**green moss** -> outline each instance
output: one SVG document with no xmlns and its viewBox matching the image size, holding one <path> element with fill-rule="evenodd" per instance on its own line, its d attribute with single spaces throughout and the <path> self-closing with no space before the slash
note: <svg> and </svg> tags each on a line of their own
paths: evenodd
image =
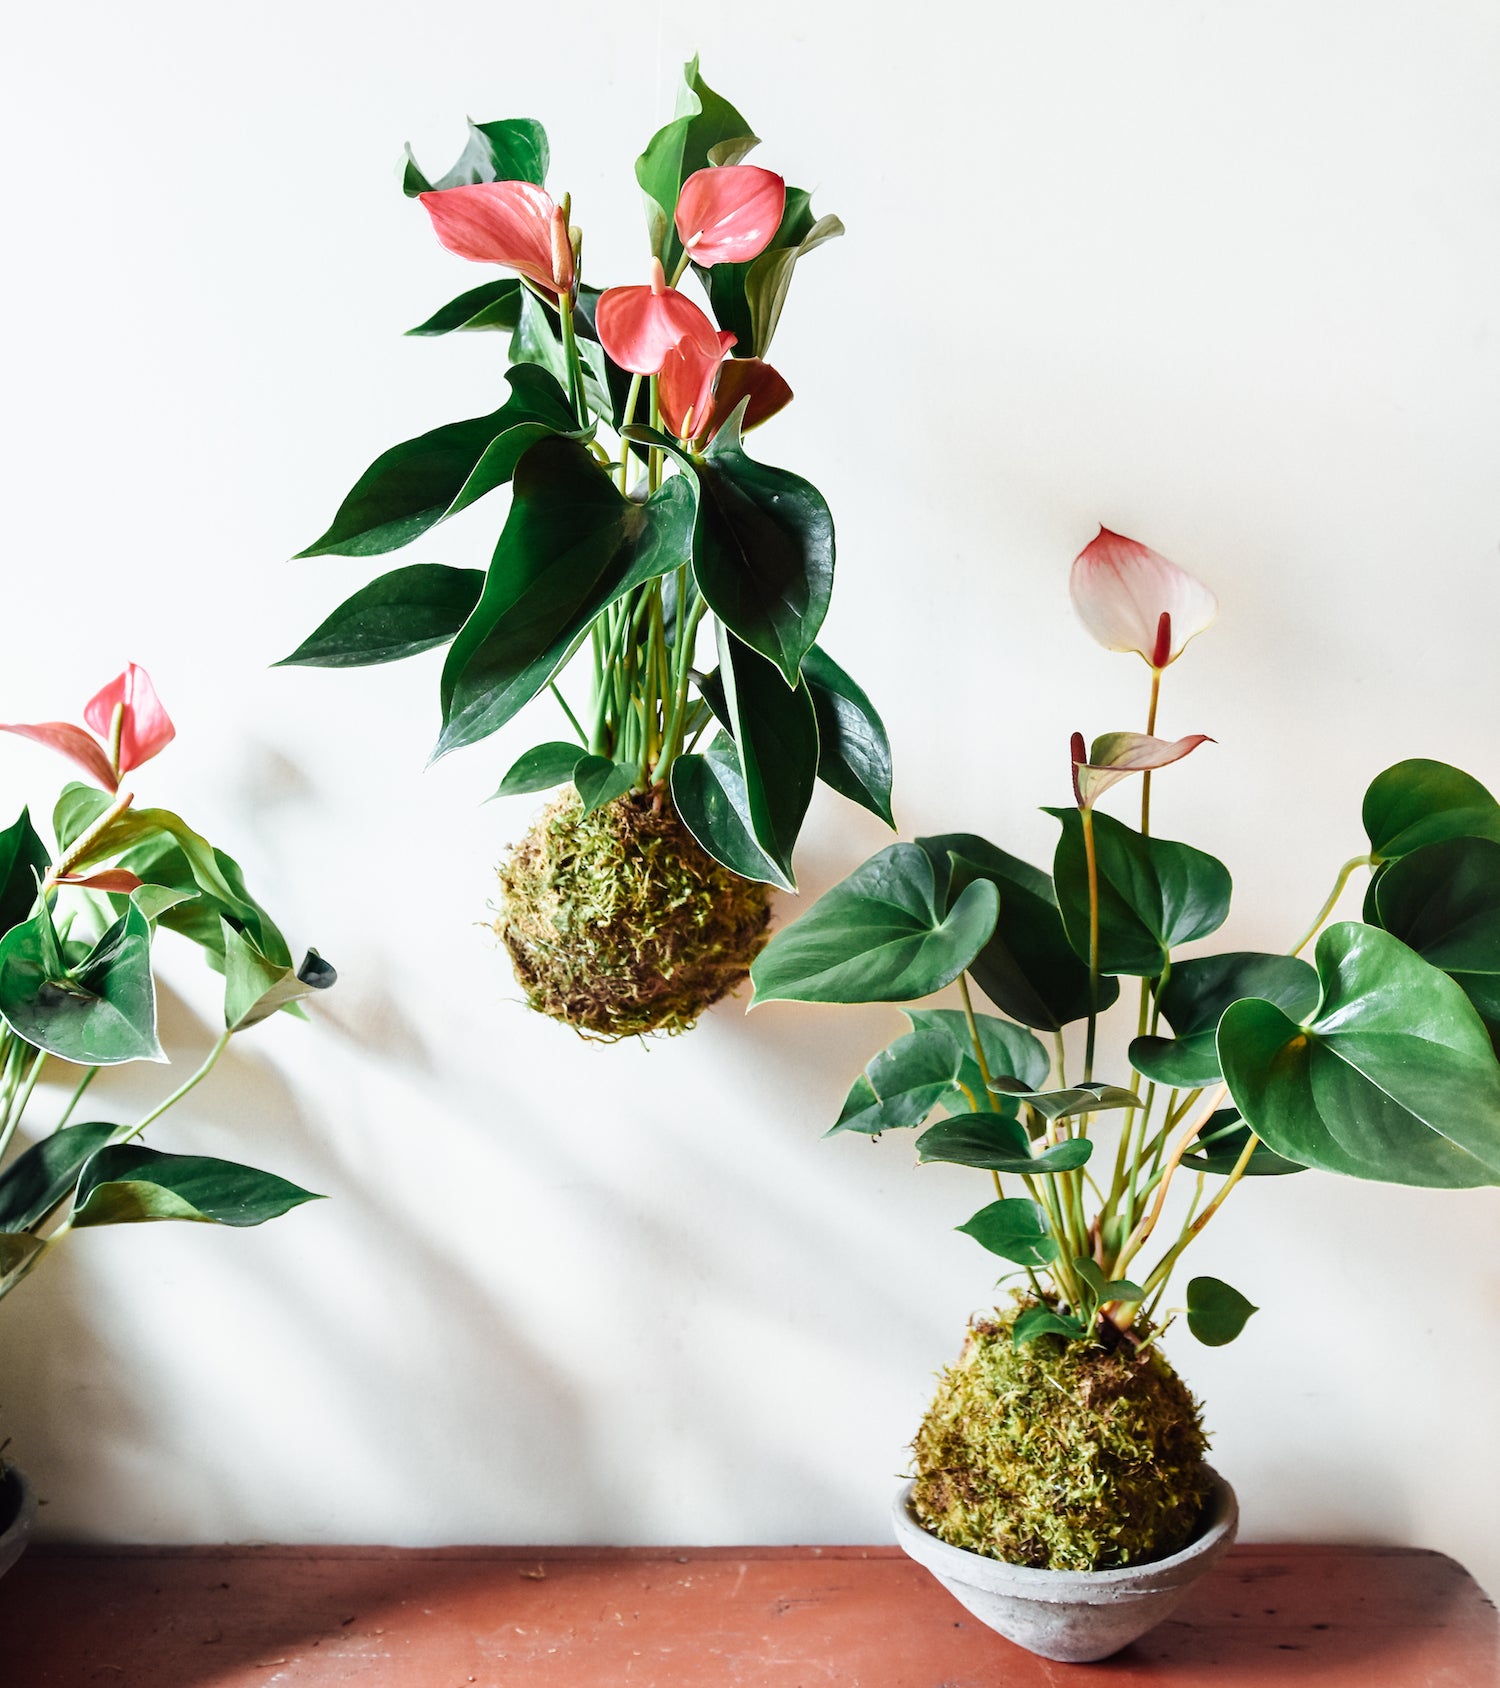
<svg viewBox="0 0 1500 1688">
<path fill-rule="evenodd" d="M 690 1028 L 702 1011 L 739 985 L 765 940 L 769 914 L 768 887 L 741 878 L 706 855 L 677 817 L 664 795 L 630 794 L 588 815 L 571 787 L 542 814 L 499 871 L 501 894 L 494 929 L 510 952 L 518 979 L 532 1008 L 573 1025 L 582 1035 L 610 1041 L 651 1032 L 676 1033 Z"/>
<path fill-rule="evenodd" d="M 1141 1353 L 1127 1343 L 1112 1349 L 1047 1336 L 1018 1349 L 1010 1337 L 1019 1306 L 972 1325 L 959 1361 L 940 1375 L 939 1387 L 913 1445 L 915 1464 L 914 1508 L 926 1529 L 955 1546 L 1020 1565 L 1075 1571 L 1135 1565 L 1168 1556 L 1189 1544 L 1198 1526 L 1210 1486 L 1203 1460 L 1206 1444 L 1196 1401 L 1154 1344 Z"/>
</svg>

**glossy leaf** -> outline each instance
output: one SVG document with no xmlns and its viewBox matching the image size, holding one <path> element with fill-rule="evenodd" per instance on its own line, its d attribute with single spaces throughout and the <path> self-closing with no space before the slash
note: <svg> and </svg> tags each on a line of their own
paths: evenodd
<svg viewBox="0 0 1500 1688">
<path fill-rule="evenodd" d="M 1076 1256 L 1073 1260 L 1074 1269 L 1095 1298 L 1096 1307 L 1111 1302 L 1137 1303 L 1145 1299 L 1146 1291 L 1139 1285 L 1128 1279 L 1106 1279 L 1102 1270 L 1090 1256 Z"/>
<path fill-rule="evenodd" d="M 408 145 L 402 183 L 404 195 L 412 199 L 423 193 L 463 185 L 509 180 L 527 181 L 539 186 L 544 185 L 550 160 L 548 139 L 544 127 L 533 119 L 511 119 L 479 124 L 469 121 L 467 144 L 455 165 L 435 181 L 429 179 L 417 165 Z"/>
<path fill-rule="evenodd" d="M 294 653 L 276 664 L 341 668 L 371 665 L 402 659 L 450 642 L 478 602 L 485 578 L 483 571 L 432 564 L 417 564 L 391 571 L 358 591 L 335 610 Z"/>
<path fill-rule="evenodd" d="M 850 1131 L 873 1135 L 887 1130 L 920 1126 L 938 1104 L 959 1094 L 954 1085 L 963 1057 L 950 1038 L 941 1032 L 915 1031 L 899 1039 L 872 1059 L 852 1088 L 836 1123 L 829 1134 Z"/>
<path fill-rule="evenodd" d="M 224 1020 L 227 1030 L 240 1031 L 260 1022 L 287 1005 L 333 982 L 333 977 L 324 979 L 321 958 L 312 958 L 320 964 L 314 975 L 320 982 L 310 984 L 301 971 L 267 958 L 249 935 L 225 920 L 221 920 L 225 977 Z"/>
<path fill-rule="evenodd" d="M 683 182 L 708 164 L 736 164 L 757 142 L 752 130 L 741 114 L 702 80 L 696 56 L 685 65 L 674 118 L 654 135 L 635 165 L 636 178 L 645 196 L 648 230 L 652 250 L 669 274 L 674 273 L 682 248 L 672 219 Z"/>
<path fill-rule="evenodd" d="M 918 844 L 930 857 L 950 900 L 978 878 L 992 882 L 999 893 L 1000 911 L 994 934 L 972 964 L 971 975 L 994 1004 L 1010 1017 L 1038 1030 L 1055 1032 L 1090 1012 L 1088 969 L 1069 943 L 1050 877 L 978 836 L 963 832 L 917 839 Z M 1112 1005 L 1120 993 L 1117 981 L 1107 977 L 1099 981 L 1098 1005 L 1101 1011 Z"/>
<path fill-rule="evenodd" d="M 1052 1063 L 1047 1051 L 1030 1032 L 988 1014 L 976 1014 L 975 1019 L 991 1080 L 1005 1077 L 1017 1081 L 1026 1091 L 1045 1084 Z M 942 1033 L 963 1057 L 959 1077 L 976 1100 L 983 1100 L 984 1082 L 975 1058 L 966 1014 L 960 1009 L 908 1009 L 904 1011 L 914 1030 Z"/>
<path fill-rule="evenodd" d="M 101 1148 L 88 1162 L 79 1183 L 73 1220 L 75 1229 L 110 1224 L 179 1220 L 251 1227 L 280 1216 L 303 1203 L 322 1198 L 280 1177 L 223 1159 L 163 1153 L 134 1143 Z"/>
<path fill-rule="evenodd" d="M 989 1204 L 956 1229 L 972 1237 L 991 1253 L 1024 1267 L 1045 1267 L 1058 1257 L 1058 1243 L 1050 1234 L 1045 1211 L 1038 1203 L 1025 1198 L 1005 1198 Z"/>
<path fill-rule="evenodd" d="M 1460 985 L 1492 1033 L 1500 1033 L 1500 844 L 1486 838 L 1459 837 L 1419 846 L 1390 865 L 1379 877 L 1373 889 L 1378 924 Z"/>
<path fill-rule="evenodd" d="M 693 463 L 700 496 L 692 549 L 695 579 L 714 614 L 741 640 L 779 666 L 789 686 L 797 683 L 801 665 L 814 643 L 828 607 L 833 583 L 835 546 L 832 516 L 818 491 L 798 475 L 754 461 L 743 452 L 738 422 L 733 418 L 718 432 L 704 457 Z"/>
<path fill-rule="evenodd" d="M 1099 966 L 1102 973 L 1157 977 L 1163 970 L 1174 947 L 1206 936 L 1222 925 L 1230 906 L 1231 886 L 1229 872 L 1215 858 L 1188 845 L 1142 835 L 1107 814 L 1093 814 L 1099 885 Z M 1082 814 L 1076 809 L 1049 809 L 1063 827 L 1054 862 L 1055 884 L 1064 924 L 1075 953 L 1087 961 L 1090 941 L 1090 899 Z"/>
<path fill-rule="evenodd" d="M 757 843 L 753 830 L 744 776 L 735 744 L 727 733 L 720 732 L 705 752 L 680 755 L 671 765 L 670 784 L 673 806 L 695 839 L 710 856 L 744 878 L 791 890 L 790 879 Z"/>
<path fill-rule="evenodd" d="M 1457 837 L 1480 837 L 1500 842 L 1500 805 L 1482 784 L 1453 766 L 1425 759 L 1411 759 L 1397 764 L 1377 776 L 1368 789 L 1363 802 L 1362 817 L 1375 863 L 1395 860 L 1426 844 Z"/>
<path fill-rule="evenodd" d="M 508 770 L 494 796 L 499 797 L 528 794 L 548 790 L 572 781 L 574 769 L 587 753 L 577 742 L 552 741 L 526 751 Z"/>
<path fill-rule="evenodd" d="M 23 808 L 16 821 L 0 833 L 0 935 L 31 917 L 38 893 L 38 877 L 45 875 L 50 865 L 49 852 L 32 825 L 28 809 Z"/>
<path fill-rule="evenodd" d="M 820 647 L 814 644 L 803 658 L 802 673 L 814 703 L 818 733 L 818 777 L 833 789 L 894 827 L 891 805 L 892 761 L 889 742 L 882 720 L 862 688 Z"/>
<path fill-rule="evenodd" d="M 967 888 L 946 913 L 939 910 L 930 859 L 914 845 L 897 843 L 875 855 L 827 893 L 799 920 L 775 935 L 753 965 L 754 1001 L 903 1002 L 925 997 L 951 982 L 965 969 L 993 930 L 999 901 L 993 886 L 981 881 Z"/>
<path fill-rule="evenodd" d="M 796 886 L 792 866 L 792 851 L 812 797 L 819 764 L 819 739 L 815 708 L 807 686 L 799 680 L 788 685 L 776 667 L 721 626 L 718 630 L 721 680 L 729 722 L 744 778 L 749 818 L 757 844 L 778 870 L 788 888 Z"/>
<path fill-rule="evenodd" d="M 1252 1134 L 1233 1108 L 1215 1110 L 1195 1138 L 1195 1150 L 1182 1155 L 1181 1164 L 1194 1170 L 1225 1177 L 1233 1172 Z M 1258 1140 L 1243 1171 L 1243 1176 L 1283 1176 L 1307 1170 L 1304 1166 L 1279 1155 Z"/>
<path fill-rule="evenodd" d="M 689 553 L 694 509 L 693 489 L 684 477 L 672 476 L 643 506 L 624 498 L 578 443 L 550 438 L 531 448 L 517 471 L 511 508 L 494 554 L 480 602 L 450 648 L 442 678 L 443 730 L 434 755 L 476 742 L 497 730 L 553 678 L 579 637 L 608 605 L 636 586 L 678 566 Z"/>
<path fill-rule="evenodd" d="M 1259 1309 L 1232 1286 L 1216 1278 L 1200 1276 L 1191 1279 L 1187 1287 L 1187 1320 L 1189 1329 L 1196 1339 L 1208 1346 L 1222 1346 L 1232 1341 L 1241 1333 L 1249 1319 Z"/>
<path fill-rule="evenodd" d="M 1317 976 L 1310 964 L 1296 957 L 1252 952 L 1231 952 L 1220 955 L 1196 958 L 1175 964 L 1156 1001 L 1176 1036 L 1137 1037 L 1130 1045 L 1130 1064 L 1147 1077 L 1171 1088 L 1190 1089 L 1214 1084 L 1220 1079 L 1216 1042 L 1218 1020 L 1231 1002 L 1254 997 L 1273 1002 L 1298 1021 L 1313 1011 L 1319 998 Z"/>
<path fill-rule="evenodd" d="M 1074 778 L 1080 801 L 1085 807 L 1092 807 L 1105 792 L 1133 773 L 1146 773 L 1164 768 L 1183 759 L 1202 744 L 1212 742 L 1205 734 L 1191 734 L 1172 742 L 1137 732 L 1114 732 L 1097 737 L 1089 750 L 1087 762 L 1074 762 Z"/>
<path fill-rule="evenodd" d="M 0 1232 L 0 1293 L 8 1287 L 6 1280 L 19 1273 L 46 1245 L 43 1239 L 32 1234 Z"/>
<path fill-rule="evenodd" d="M 988 1170 L 1021 1174 L 1054 1173 L 1076 1169 L 1088 1162 L 1094 1148 L 1090 1139 L 1070 1138 L 1034 1149 L 1024 1127 L 1017 1120 L 995 1112 L 961 1112 L 928 1128 L 916 1142 L 920 1162 L 955 1164 Z"/>
<path fill-rule="evenodd" d="M 520 459 L 531 446 L 551 435 L 576 433 L 577 423 L 565 392 L 548 370 L 523 362 L 507 371 L 511 394 L 500 408 L 485 416 L 445 425 L 395 446 L 376 459 L 345 498 L 328 530 L 297 557 L 332 555 L 366 556 L 388 552 L 406 545 L 511 478 Z"/>
<path fill-rule="evenodd" d="M 156 1037 L 156 1005 L 150 958 L 151 926 L 133 903 L 86 954 L 70 967 L 59 966 L 50 915 L 44 910 L 0 938 L 0 1013 L 16 1033 L 37 1047 L 81 1065 L 111 1065 L 133 1060 L 166 1060 Z"/>
<path fill-rule="evenodd" d="M 523 285 L 517 277 L 504 276 L 468 290 L 442 307 L 422 323 L 406 331 L 408 337 L 435 337 L 458 331 L 515 331 L 520 320 Z"/>
<path fill-rule="evenodd" d="M 1141 1106 L 1141 1098 L 1131 1090 L 1105 1083 L 1097 1082 L 1050 1090 L 1029 1090 L 1013 1081 L 997 1079 L 992 1088 L 1002 1098 L 1024 1103 L 1048 1121 L 1122 1109 L 1135 1109 Z"/>
<path fill-rule="evenodd" d="M 41 1224 L 72 1192 L 84 1164 L 119 1128 L 112 1123 L 93 1122 L 64 1127 L 30 1146 L 0 1173 L 0 1233 L 25 1231 Z"/>
<path fill-rule="evenodd" d="M 1060 1314 L 1048 1307 L 1040 1305 L 1029 1307 L 1018 1316 L 1012 1328 L 1012 1343 L 1018 1348 L 1043 1336 L 1056 1335 L 1068 1340 L 1081 1340 L 1089 1335 L 1089 1330 L 1081 1320 L 1070 1315 Z"/>
<path fill-rule="evenodd" d="M 1500 1070 L 1483 1023 L 1458 985 L 1386 932 L 1355 922 L 1340 922 L 1324 930 L 1315 955 L 1322 995 L 1314 1016 L 1300 1025 L 1271 1003 L 1249 998 L 1226 1009 L 1218 1033 L 1219 1059 L 1234 1102 L 1245 1121 L 1274 1151 L 1298 1163 L 1361 1178 L 1421 1186 L 1463 1188 L 1500 1182 Z"/>
<path fill-rule="evenodd" d="M 583 814 L 590 814 L 627 793 L 634 785 L 637 771 L 634 764 L 613 761 L 605 757 L 586 755 L 579 760 L 573 772 L 573 782 L 583 805 Z"/>
</svg>

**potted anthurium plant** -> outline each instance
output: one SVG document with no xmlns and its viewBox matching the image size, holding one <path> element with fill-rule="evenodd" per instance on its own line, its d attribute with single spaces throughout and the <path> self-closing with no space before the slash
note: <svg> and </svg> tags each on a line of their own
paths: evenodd
<svg viewBox="0 0 1500 1688">
<path fill-rule="evenodd" d="M 1405 760 L 1377 775 L 1363 800 L 1366 846 L 1340 868 L 1328 899 L 1290 950 L 1181 954 L 1220 929 L 1230 909 L 1231 874 L 1214 856 L 1151 830 L 1152 775 L 1203 748 L 1201 733 L 1167 741 L 1155 732 L 1163 675 L 1217 611 L 1208 588 L 1155 552 L 1105 530 L 1073 563 L 1071 593 L 1085 626 L 1105 647 L 1142 656 L 1150 678 L 1145 730 L 1071 739 L 1071 802 L 1049 810 L 1060 830 L 1050 874 L 967 832 L 896 843 L 868 861 L 770 942 L 753 967 L 754 1002 L 911 1003 L 956 983 L 959 1006 L 908 1008 L 909 1028 L 857 1077 L 833 1131 L 871 1134 L 918 1126 L 917 1159 L 979 1169 L 991 1183 L 987 1201 L 958 1227 L 1007 1265 L 1021 1285 L 1009 1305 L 974 1321 L 914 1440 L 914 1475 L 896 1503 L 898 1539 L 986 1621 L 1047 1657 L 1102 1658 L 1156 1622 L 1233 1535 L 1234 1496 L 1206 1464 L 1198 1406 L 1163 1354 L 1161 1339 L 1179 1312 L 1200 1342 L 1228 1343 L 1257 1309 L 1242 1291 L 1207 1275 L 1172 1288 L 1178 1261 L 1246 1179 L 1319 1171 L 1416 1186 L 1460 1188 L 1500 1183 L 1500 805 L 1477 779 L 1437 761 Z M 1101 1021 L 1112 1008 L 1134 1034 L 1103 1073 L 1096 1058 Z M 1351 874 L 1369 871 L 1361 919 L 1328 922 Z M 1138 826 L 1099 805 L 1139 775 Z"/>
<path fill-rule="evenodd" d="M 826 502 L 807 480 L 749 456 L 742 437 L 791 401 L 791 387 L 766 360 L 797 261 L 843 229 L 776 173 L 739 162 L 757 142 L 746 119 L 702 81 L 696 60 L 687 65 L 677 113 L 635 163 L 650 237 L 641 283 L 600 289 L 584 281 L 584 241 L 569 199 L 546 190 L 549 149 L 542 125 L 525 118 L 473 125 L 463 155 L 433 182 L 408 157 L 403 181 L 449 252 L 503 272 L 446 304 L 411 334 L 496 331 L 509 335 L 508 396 L 494 412 L 437 428 L 389 449 L 362 474 L 325 533 L 300 555 L 370 557 L 402 548 L 506 485 L 509 503 L 486 570 L 417 562 L 380 575 L 336 609 L 285 662 L 335 668 L 384 663 L 445 645 L 436 756 L 485 740 L 543 692 L 553 698 L 571 734 L 533 747 L 506 772 L 496 796 L 562 790 L 501 868 L 497 928 L 531 1006 L 600 1039 L 682 1029 L 741 980 L 766 935 L 769 886 L 793 889 L 792 851 L 818 778 L 890 821 L 890 753 L 881 721 L 863 690 L 817 643 L 834 581 L 834 528 Z"/>
<path fill-rule="evenodd" d="M 0 726 L 69 756 L 90 778 L 65 785 L 51 818 L 55 844 L 47 845 L 25 809 L 0 835 L 0 1299 L 12 1293 L 69 1235 L 100 1226 L 172 1220 L 255 1226 L 314 1198 L 313 1193 L 273 1174 L 225 1160 L 161 1150 L 143 1141 L 147 1130 L 207 1076 L 233 1037 L 335 981 L 334 969 L 311 950 L 297 966 L 278 927 L 246 887 L 237 863 L 168 809 L 139 806 L 121 781 L 165 749 L 176 732 L 145 671 L 132 664 L 85 705 L 84 725 L 55 721 Z M 154 942 L 161 927 L 185 936 L 224 978 L 223 1027 L 198 1067 L 138 1118 L 109 1117 L 84 1101 L 102 1070 L 126 1063 L 169 1061 L 158 1037 Z M 0 1480 L 0 1571 L 21 1552 L 33 1505 L 21 1472 L 12 1465 Z M 34 1124 L 43 1074 L 67 1078 L 68 1099 L 46 1124 Z"/>
</svg>

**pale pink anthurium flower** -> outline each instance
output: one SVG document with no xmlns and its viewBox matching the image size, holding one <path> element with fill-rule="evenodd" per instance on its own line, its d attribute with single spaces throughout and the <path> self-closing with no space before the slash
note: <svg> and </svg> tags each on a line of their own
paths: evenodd
<svg viewBox="0 0 1500 1688">
<path fill-rule="evenodd" d="M 716 264 L 747 262 L 764 252 L 780 226 L 785 204 L 784 178 L 754 165 L 711 166 L 691 174 L 680 190 L 674 221 L 679 238 L 695 264 L 707 268 Z"/>
<path fill-rule="evenodd" d="M 89 700 L 83 713 L 94 734 L 73 723 L 0 724 L 0 729 L 43 743 L 72 759 L 106 790 L 118 790 L 120 776 L 156 756 L 175 736 L 175 727 L 161 703 L 146 671 L 133 663 Z"/>
<path fill-rule="evenodd" d="M 1073 561 L 1069 589 L 1077 612 L 1087 631 L 1109 650 L 1136 652 L 1159 673 L 1178 657 L 1189 641 L 1213 623 L 1218 609 L 1216 596 L 1193 576 L 1152 549 L 1101 527 L 1098 537 Z"/>
<path fill-rule="evenodd" d="M 1083 736 L 1078 733 L 1073 734 L 1071 748 L 1075 796 L 1081 808 L 1089 809 L 1106 790 L 1131 774 L 1150 772 L 1182 759 L 1205 742 L 1213 742 L 1207 735 L 1195 734 L 1171 741 L 1135 732 L 1114 732 L 1097 737 L 1085 755 Z"/>
<path fill-rule="evenodd" d="M 617 287 L 604 291 L 596 308 L 596 326 L 601 344 L 611 359 L 622 369 L 645 376 L 659 374 L 669 353 L 685 341 L 692 341 L 703 356 L 722 356 L 719 333 L 705 313 L 683 293 L 667 285 L 660 261 L 653 259 L 651 282 L 647 285 Z"/>
<path fill-rule="evenodd" d="M 470 261 L 496 264 L 513 270 L 554 296 L 571 295 L 575 282 L 574 254 L 563 210 L 544 189 L 527 182 L 507 181 L 465 185 L 427 192 L 417 196 L 430 217 L 440 243 L 450 251 Z"/>
</svg>

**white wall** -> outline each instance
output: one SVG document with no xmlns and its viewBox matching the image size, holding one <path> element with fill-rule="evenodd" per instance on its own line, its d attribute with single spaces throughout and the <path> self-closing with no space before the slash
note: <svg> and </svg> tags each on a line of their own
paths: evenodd
<svg viewBox="0 0 1500 1688">
<path fill-rule="evenodd" d="M 141 1540 L 772 1542 L 874 1540 L 926 1390 L 991 1281 L 986 1256 L 951 1229 L 985 1198 L 978 1175 L 913 1167 L 909 1140 L 819 1142 L 853 1074 L 899 1023 L 895 1011 L 721 1010 L 683 1040 L 601 1050 L 525 1013 L 481 923 L 498 852 L 527 825 L 528 803 L 477 807 L 513 754 L 551 730 L 546 711 L 424 774 L 435 724 L 435 662 L 343 675 L 266 669 L 366 575 L 357 561 L 291 562 L 368 459 L 396 440 L 496 401 L 500 343 L 401 341 L 398 332 L 482 275 L 443 254 L 392 180 L 401 141 L 444 168 L 465 115 L 543 117 L 598 279 L 640 279 L 643 248 L 631 168 L 692 48 L 766 138 L 763 161 L 808 184 L 851 231 L 800 271 L 776 352 L 800 399 L 758 448 L 821 486 L 839 518 L 841 574 L 828 643 L 874 692 L 894 732 L 904 829 L 973 828 L 1044 861 L 1070 732 L 1135 724 L 1142 670 L 1096 650 L 1070 620 L 1065 567 L 1102 519 L 1197 570 L 1221 594 L 1222 619 L 1171 675 L 1161 724 L 1219 740 L 1159 782 L 1158 825 L 1228 856 L 1240 885 L 1225 942 L 1276 948 L 1300 928 L 1359 839 L 1358 800 L 1370 775 L 1403 755 L 1441 755 L 1495 782 L 1500 220 L 1499 18 L 1484 4 L 964 4 L 930 9 L 789 3 L 557 8 L 304 0 L 243 8 L 87 2 L 11 21 L 6 365 L 8 629 L 0 715 L 67 715 L 128 657 L 150 667 L 182 733 L 136 784 L 236 850 L 297 941 L 318 943 L 344 974 L 312 1029 L 281 1022 L 252 1034 L 156 1141 L 261 1160 L 333 1196 L 259 1233 L 143 1231 L 80 1236 L 2 1312 L 0 1394 L 14 1450 L 40 1481 L 54 1534 Z M 1427 1194 L 1306 1177 L 1246 1187 L 1196 1252 L 1265 1308 L 1229 1350 L 1173 1343 L 1244 1501 L 1249 1536 L 1413 1542 L 1448 1550 L 1500 1585 L 1493 1402 L 1500 1390 L 1497 1193 Z M 799 862 L 814 894 L 883 842 L 868 816 L 820 799 Z M 206 1044 L 213 999 L 180 949 L 166 1019 L 187 1047 Z M 47 797 L 60 768 L 17 740 L 0 746 L 6 808 Z M 483 561 L 493 505 L 412 550 L 408 560 Z M 166 1079 L 149 1071 L 116 1088 L 121 1109 Z"/>
</svg>

